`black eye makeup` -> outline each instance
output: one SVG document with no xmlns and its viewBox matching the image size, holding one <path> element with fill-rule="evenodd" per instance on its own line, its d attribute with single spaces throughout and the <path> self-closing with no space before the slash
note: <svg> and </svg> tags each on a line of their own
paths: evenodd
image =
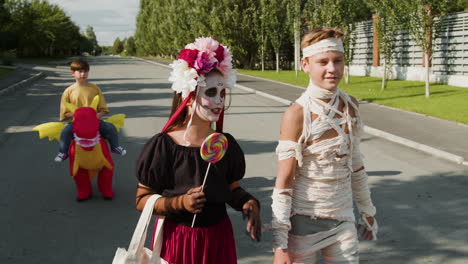
<svg viewBox="0 0 468 264">
<path fill-rule="evenodd" d="M 215 97 L 217 94 L 217 88 L 213 87 L 214 88 L 209 88 L 205 90 L 205 95 L 208 97 Z M 226 89 L 222 89 L 220 92 L 220 96 L 221 98 L 225 98 L 226 94 Z"/>
<path fill-rule="evenodd" d="M 205 90 L 205 95 L 208 97 L 215 97 L 217 94 L 217 88 L 213 87 L 214 88 L 209 88 Z"/>
</svg>

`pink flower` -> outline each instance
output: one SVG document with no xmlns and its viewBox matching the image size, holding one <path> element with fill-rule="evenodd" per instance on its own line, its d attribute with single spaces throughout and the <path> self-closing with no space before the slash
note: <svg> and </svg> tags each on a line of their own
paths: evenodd
<svg viewBox="0 0 468 264">
<path fill-rule="evenodd" d="M 224 47 L 221 45 L 219 45 L 217 49 L 215 51 L 215 57 L 217 60 L 217 65 L 219 65 L 224 59 Z"/>
<path fill-rule="evenodd" d="M 196 68 L 198 73 L 201 74 L 205 74 L 210 72 L 213 68 L 214 63 L 212 61 L 208 53 L 204 52 L 200 52 L 197 57 L 196 61 L 195 62 L 195 68 Z"/>
<path fill-rule="evenodd" d="M 182 49 L 180 52 L 178 59 L 182 59 L 186 61 L 187 62 L 189 67 L 192 68 L 194 67 L 194 63 L 197 58 L 197 57 L 199 50 L 195 49 Z"/>
<path fill-rule="evenodd" d="M 197 38 L 193 44 L 194 44 L 195 48 L 203 52 L 213 52 L 218 49 L 219 43 L 219 42 L 212 38 L 208 37 L 199 37 L 201 38 Z"/>
<path fill-rule="evenodd" d="M 223 56 L 224 57 L 222 61 L 217 65 L 217 69 L 223 73 L 224 74 L 225 74 L 229 73 L 232 69 L 232 55 L 228 48 L 226 47 L 224 47 Z"/>
</svg>

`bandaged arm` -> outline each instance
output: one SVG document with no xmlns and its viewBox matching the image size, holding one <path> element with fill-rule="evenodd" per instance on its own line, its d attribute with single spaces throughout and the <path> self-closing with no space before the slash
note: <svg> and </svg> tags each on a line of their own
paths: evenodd
<svg viewBox="0 0 468 264">
<path fill-rule="evenodd" d="M 273 191 L 272 200 L 272 219 L 273 249 L 288 249 L 288 233 L 291 228 L 291 224 L 290 220 L 291 212 L 292 189 L 279 189 L 275 188 Z"/>
<path fill-rule="evenodd" d="M 360 150 L 360 138 L 356 137 L 355 136 L 352 157 L 352 166 L 353 172 L 351 176 L 353 198 L 355 202 L 360 215 L 364 214 L 368 216 L 374 216 L 376 213 L 376 209 L 372 202 L 371 195 L 368 184 L 368 176 L 365 170 L 362 157 Z"/>
<path fill-rule="evenodd" d="M 287 187 L 291 187 L 294 178 L 296 166 L 296 161 L 302 165 L 302 152 L 301 145 L 296 142 L 288 140 L 280 140 L 276 152 L 279 160 L 278 175 L 275 189 L 273 190 L 272 199 L 272 215 L 273 249 L 288 249 L 288 233 L 291 228 L 290 218 L 291 213 L 293 189 Z"/>
</svg>

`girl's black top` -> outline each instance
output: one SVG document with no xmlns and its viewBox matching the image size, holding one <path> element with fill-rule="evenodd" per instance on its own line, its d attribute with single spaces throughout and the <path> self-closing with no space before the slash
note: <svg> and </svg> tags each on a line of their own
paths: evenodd
<svg viewBox="0 0 468 264">
<path fill-rule="evenodd" d="M 176 144 L 168 134 L 164 133 L 160 133 L 152 137 L 144 146 L 137 161 L 136 168 L 136 174 L 140 183 L 151 188 L 157 193 L 165 197 L 172 197 L 186 193 L 190 188 L 199 187 L 202 183 L 209 163 L 202 159 L 200 152 L 200 147 L 187 147 Z M 243 178 L 245 171 L 245 160 L 243 152 L 234 137 L 228 133 L 224 133 L 228 140 L 228 147 L 224 156 L 220 161 L 211 164 L 205 185 L 204 192 L 207 200 L 202 212 L 197 215 L 195 227 L 205 227 L 217 224 L 227 216 L 225 203 L 231 199 L 231 192 L 229 188 L 230 184 Z M 186 211 L 166 216 L 168 220 L 191 227 L 193 214 Z"/>
</svg>

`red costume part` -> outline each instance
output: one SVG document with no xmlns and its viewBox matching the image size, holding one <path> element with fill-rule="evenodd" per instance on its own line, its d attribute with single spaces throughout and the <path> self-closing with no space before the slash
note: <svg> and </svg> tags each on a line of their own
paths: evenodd
<svg viewBox="0 0 468 264">
<path fill-rule="evenodd" d="M 92 108 L 88 107 L 81 107 L 74 112 L 73 130 L 75 139 L 73 140 L 69 150 L 70 168 L 70 174 L 74 178 L 77 188 L 77 198 L 81 200 L 89 198 L 92 193 L 91 181 L 98 173 L 98 188 L 102 195 L 107 198 L 113 198 L 114 194 L 112 188 L 112 181 L 114 166 L 107 143 L 99 134 L 99 120 L 96 115 L 96 111 Z"/>
</svg>

